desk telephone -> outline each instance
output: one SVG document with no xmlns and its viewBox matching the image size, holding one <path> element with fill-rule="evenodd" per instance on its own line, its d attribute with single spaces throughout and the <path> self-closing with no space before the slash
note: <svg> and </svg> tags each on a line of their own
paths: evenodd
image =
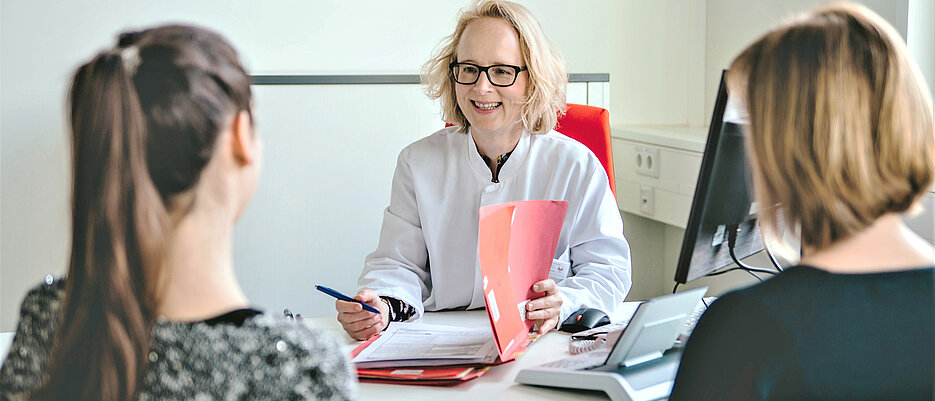
<svg viewBox="0 0 935 401">
<path fill-rule="evenodd" d="M 572 354 L 579 354 L 594 351 L 605 347 L 612 346 L 613 343 L 630 321 L 617 322 L 577 333 L 572 335 L 569 345 L 569 352 Z"/>
</svg>

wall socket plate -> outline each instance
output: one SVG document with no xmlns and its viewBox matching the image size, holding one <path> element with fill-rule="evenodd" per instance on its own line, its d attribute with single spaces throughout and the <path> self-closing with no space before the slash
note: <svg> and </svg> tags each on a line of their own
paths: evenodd
<svg viewBox="0 0 935 401">
<path fill-rule="evenodd" d="M 637 174 L 658 178 L 659 176 L 659 155 L 660 153 L 658 148 L 647 146 L 635 146 L 635 161 L 634 159 Z"/>
<path fill-rule="evenodd" d="M 647 215 L 654 215 L 654 188 L 650 186 L 641 185 L 640 188 L 640 211 Z"/>
</svg>

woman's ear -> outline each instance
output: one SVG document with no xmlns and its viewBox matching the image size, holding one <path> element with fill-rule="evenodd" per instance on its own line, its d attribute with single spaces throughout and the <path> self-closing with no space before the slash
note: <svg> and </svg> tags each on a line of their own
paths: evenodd
<svg viewBox="0 0 935 401">
<path fill-rule="evenodd" d="M 253 128 L 250 114 L 245 110 L 241 110 L 234 118 L 231 128 L 231 136 L 234 158 L 240 166 L 245 166 L 253 163 L 256 156 L 257 148 L 257 142 L 253 132 Z"/>
</svg>

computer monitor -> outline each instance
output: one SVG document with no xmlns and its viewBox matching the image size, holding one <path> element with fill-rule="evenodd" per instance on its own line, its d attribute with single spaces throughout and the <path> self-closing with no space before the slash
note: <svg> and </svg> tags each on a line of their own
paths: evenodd
<svg viewBox="0 0 935 401">
<path fill-rule="evenodd" d="M 683 284 L 706 275 L 731 264 L 733 260 L 728 249 L 729 228 L 737 227 L 737 235 L 734 247 L 735 256 L 741 260 L 764 249 L 754 207 L 752 185 L 747 164 L 740 115 L 729 102 L 724 77 L 725 70 L 722 75 L 693 199 L 689 218 L 685 232 L 676 272 L 675 281 Z"/>
</svg>

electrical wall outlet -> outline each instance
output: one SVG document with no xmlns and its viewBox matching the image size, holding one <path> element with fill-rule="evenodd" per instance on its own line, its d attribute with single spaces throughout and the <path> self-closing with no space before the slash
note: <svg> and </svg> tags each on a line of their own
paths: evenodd
<svg viewBox="0 0 935 401">
<path fill-rule="evenodd" d="M 635 151 L 636 155 L 635 159 L 636 171 L 638 174 L 659 178 L 659 149 L 654 147 L 644 146 L 636 146 Z"/>
<path fill-rule="evenodd" d="M 645 214 L 650 215 L 654 215 L 654 188 L 650 186 L 640 186 L 640 211 Z"/>
</svg>

